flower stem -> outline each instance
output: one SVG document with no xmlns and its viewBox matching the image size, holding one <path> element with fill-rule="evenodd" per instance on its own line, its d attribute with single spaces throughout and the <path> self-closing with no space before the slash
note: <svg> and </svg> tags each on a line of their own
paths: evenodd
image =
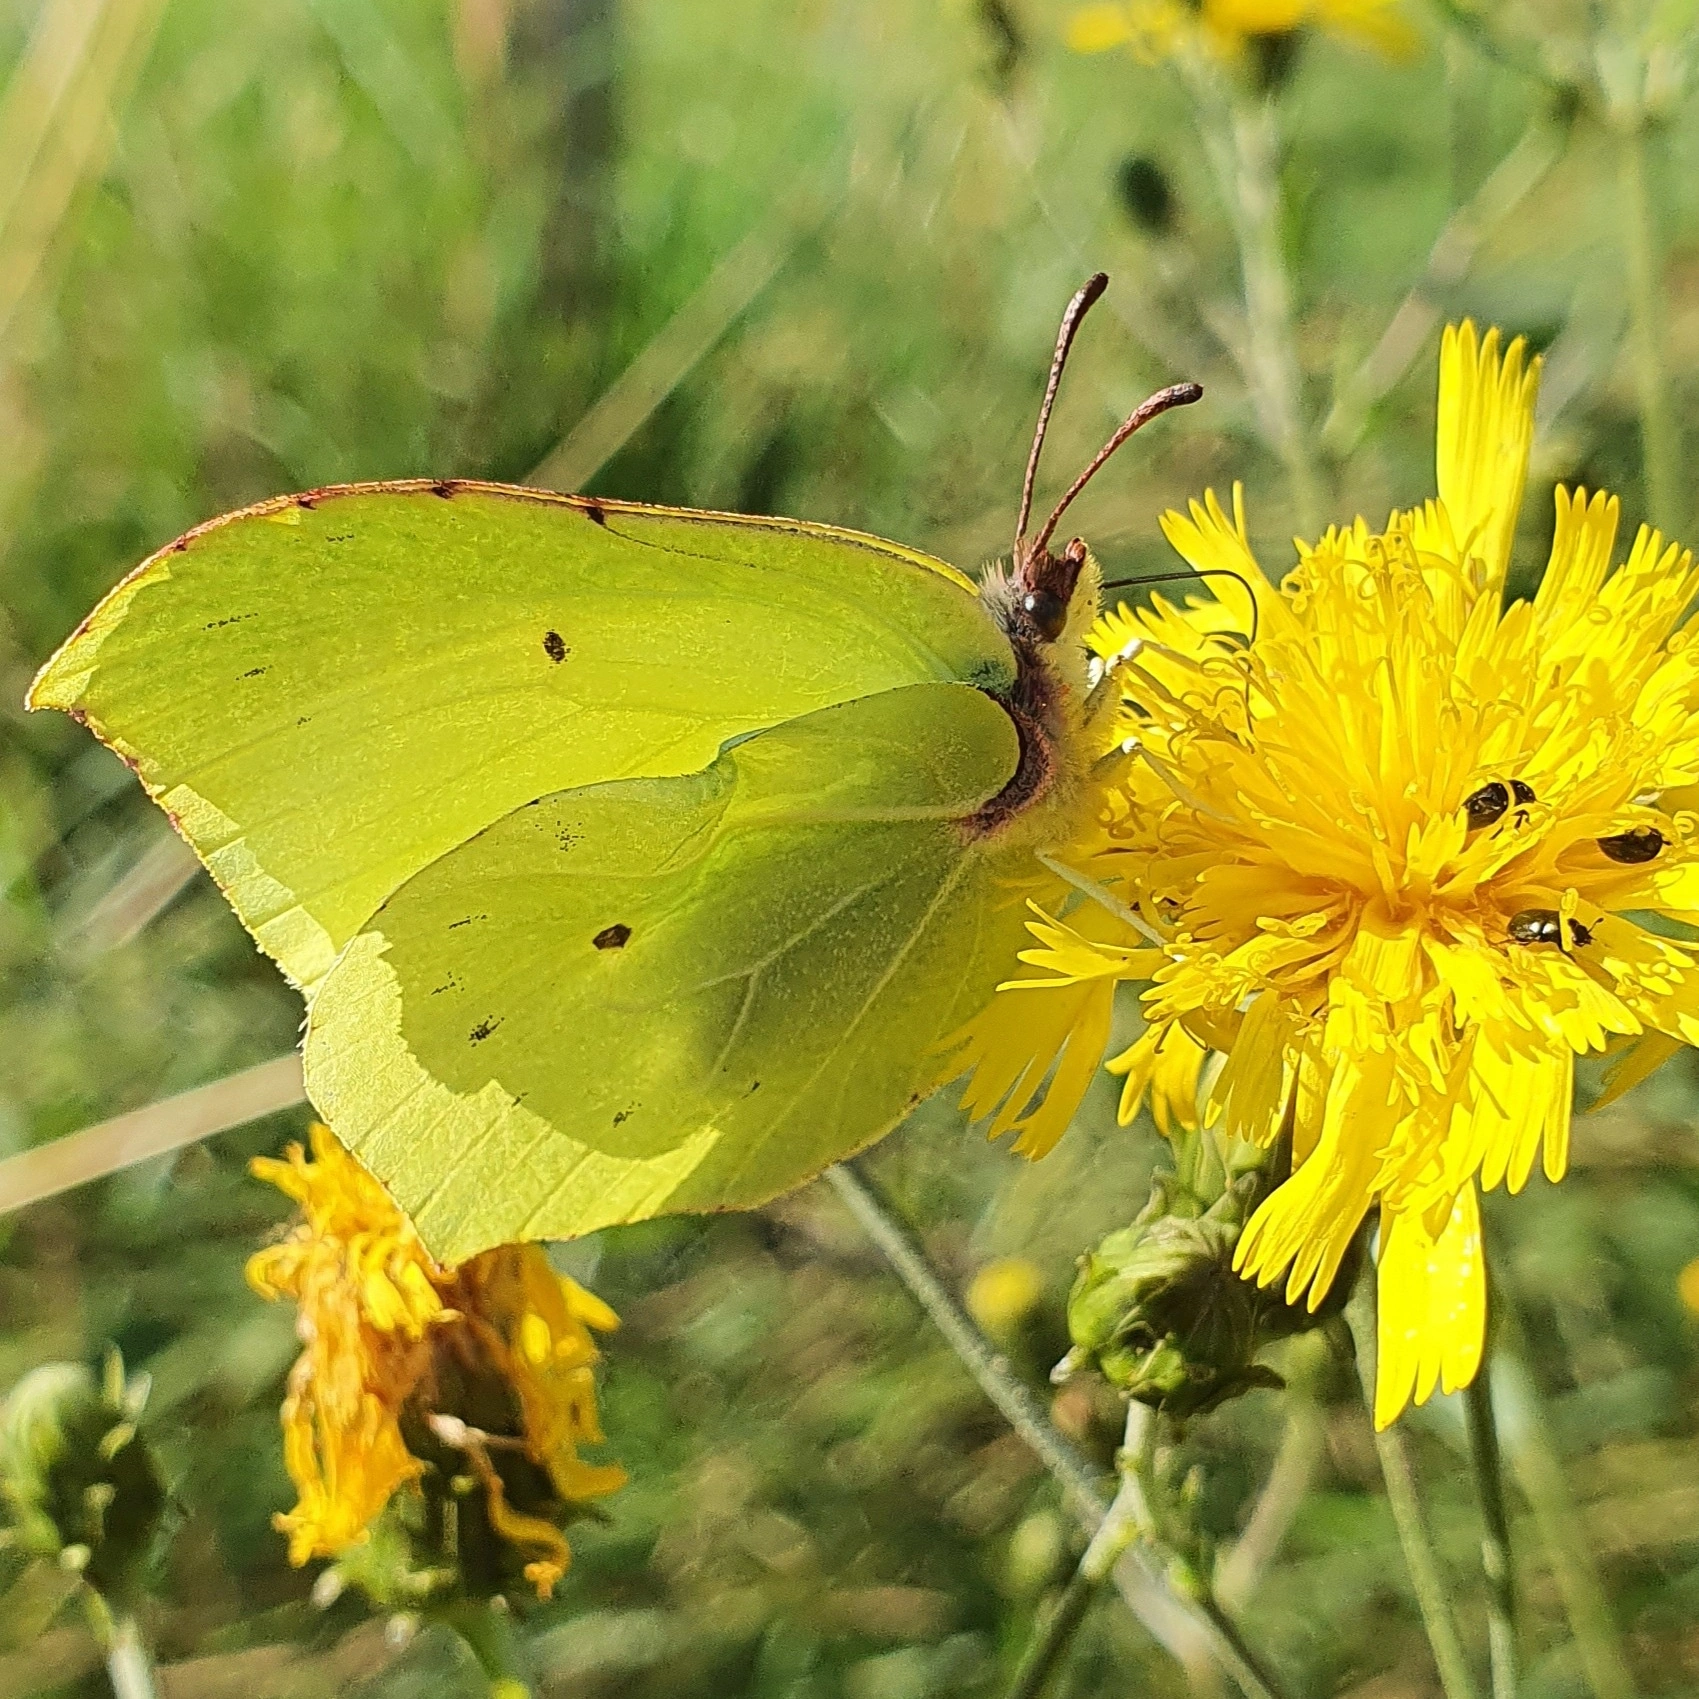
<svg viewBox="0 0 1699 1699">
<path fill-rule="evenodd" d="M 1246 340 L 1241 357 L 1260 429 L 1287 474 L 1297 531 L 1313 540 L 1322 522 L 1320 484 L 1304 414 L 1293 288 L 1284 250 L 1283 203 L 1279 175 L 1280 138 L 1275 96 L 1256 94 L 1233 79 L 1224 90 L 1222 73 L 1216 68 L 1191 63 L 1188 68 L 1211 163 L 1230 215 L 1239 250 Z"/>
<path fill-rule="evenodd" d="M 1565 1478 L 1563 1464 L 1551 1440 L 1538 1393 L 1521 1354 L 1519 1324 L 1507 1310 L 1500 1340 L 1498 1391 L 1505 1452 L 1530 1509 L 1566 1611 L 1587 1683 L 1599 1699 L 1635 1699 L 1637 1690 L 1624 1653 L 1591 1545 Z"/>
<path fill-rule="evenodd" d="M 1478 1699 L 1418 1492 L 1405 1433 L 1396 1423 L 1373 1434 L 1390 1505 L 1413 1588 L 1446 1699 Z M 1366 1268 L 1345 1310 L 1367 1411 L 1373 1421 L 1377 1347 L 1376 1290 L 1372 1268 Z"/>
<path fill-rule="evenodd" d="M 157 1699 L 158 1692 L 152 1655 L 134 1615 L 114 1608 L 94 1586 L 85 1584 L 82 1593 L 85 1610 L 96 1638 L 104 1650 L 108 1675 L 116 1699 Z"/>
<path fill-rule="evenodd" d="M 1661 263 L 1646 169 L 1649 128 L 1639 114 L 1623 122 L 1616 135 L 1619 207 L 1630 312 L 1630 344 L 1637 391 L 1647 511 L 1650 522 L 1668 538 L 1678 534 L 1685 516 L 1680 510 L 1680 441 L 1668 380 L 1668 364 L 1664 353 Z"/>
<path fill-rule="evenodd" d="M 531 1699 L 534 1689 L 524 1672 L 524 1661 L 510 1616 L 480 1601 L 467 1600 L 448 1607 L 440 1619 L 457 1634 L 472 1653 L 487 1681 L 490 1699 Z"/>
<path fill-rule="evenodd" d="M 825 1176 L 979 1385 L 1062 1487 L 1067 1504 L 1093 1544 L 1122 1597 L 1159 1642 L 1190 1668 L 1200 1656 L 1209 1658 L 1238 1684 L 1247 1699 L 1283 1699 L 1279 1689 L 1214 1601 L 1182 1595 L 1154 1570 L 1139 1547 L 1118 1540 L 1121 1517 L 1135 1517 L 1134 1526 L 1144 1525 L 1142 1486 L 1126 1487 L 1132 1471 L 1122 1471 L 1123 1490 L 1135 1496 L 1109 1503 L 1090 1465 L 1055 1428 L 1032 1394 L 979 1330 L 941 1279 L 913 1233 L 860 1163 L 844 1162 L 827 1169 Z"/>
<path fill-rule="evenodd" d="M 1049 1677 L 1068 1648 L 1094 1597 L 1148 1521 L 1141 1481 L 1133 1460 L 1143 1450 L 1142 1441 L 1154 1426 L 1149 1409 L 1134 1401 L 1129 1407 L 1120 1467 L 1120 1486 L 1053 1612 L 1028 1646 L 1009 1691 L 1008 1699 L 1038 1699 Z"/>
<path fill-rule="evenodd" d="M 1007 1699 L 1039 1699 L 1099 1590 L 1099 1584 L 1087 1578 L 1081 1567 L 1072 1575 L 1059 1601 L 1027 1647 L 1008 1691 Z"/>
<path fill-rule="evenodd" d="M 116 1699 L 156 1699 L 157 1690 L 152 1657 L 133 1616 L 124 1615 L 114 1618 L 111 1636 L 107 1646 L 106 1666 Z"/>
<path fill-rule="evenodd" d="M 1487 1584 L 1486 1600 L 1493 1699 L 1516 1699 L 1519 1679 L 1514 1572 L 1500 1448 L 1494 1412 L 1490 1352 L 1464 1393 L 1471 1458 L 1483 1524 L 1482 1561 Z"/>
<path fill-rule="evenodd" d="M 1061 1486 L 1072 1511 L 1094 1535 L 1106 1516 L 1107 1501 L 1093 1467 L 1055 1428 L 1033 1394 L 1013 1373 L 1007 1361 L 987 1340 L 939 1276 L 916 1238 L 860 1164 L 845 1161 L 825 1170 L 827 1179 L 987 1396 Z"/>
</svg>

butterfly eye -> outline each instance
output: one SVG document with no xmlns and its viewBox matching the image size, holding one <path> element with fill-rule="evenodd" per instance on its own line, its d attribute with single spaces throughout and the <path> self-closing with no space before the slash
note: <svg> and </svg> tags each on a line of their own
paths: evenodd
<svg viewBox="0 0 1699 1699">
<path fill-rule="evenodd" d="M 1026 593 L 1021 606 L 1042 638 L 1048 641 L 1054 641 L 1061 636 L 1066 623 L 1068 608 L 1068 601 L 1048 590 L 1040 588 Z"/>
<path fill-rule="evenodd" d="M 1632 865 L 1648 862 L 1656 858 L 1665 845 L 1666 840 L 1661 832 L 1655 828 L 1641 827 L 1597 840 L 1598 847 L 1605 856 L 1615 862 Z"/>
</svg>

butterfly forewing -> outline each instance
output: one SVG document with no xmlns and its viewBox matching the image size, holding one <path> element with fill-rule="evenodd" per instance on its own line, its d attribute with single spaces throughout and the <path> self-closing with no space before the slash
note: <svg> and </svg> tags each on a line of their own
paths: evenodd
<svg viewBox="0 0 1699 1699">
<path fill-rule="evenodd" d="M 192 533 L 132 573 L 45 668 L 30 703 L 73 711 L 131 763 L 213 871 L 244 922 L 293 979 L 310 991 L 361 924 L 402 881 L 520 805 L 566 786 L 702 769 L 726 740 L 861 695 L 934 679 L 1005 685 L 1014 667 L 1008 646 L 959 573 L 916 552 L 824 526 L 628 506 L 468 483 L 353 487 L 263 504 Z"/>
</svg>

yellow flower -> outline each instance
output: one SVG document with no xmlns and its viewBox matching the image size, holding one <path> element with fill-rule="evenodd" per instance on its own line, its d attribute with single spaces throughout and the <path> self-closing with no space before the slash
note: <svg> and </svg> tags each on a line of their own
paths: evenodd
<svg viewBox="0 0 1699 1699">
<path fill-rule="evenodd" d="M 491 1528 L 525 1558 L 524 1574 L 544 1598 L 566 1569 L 571 1553 L 554 1519 L 517 1506 L 498 1459 L 516 1450 L 544 1472 L 560 1511 L 599 1498 L 625 1483 L 623 1469 L 583 1461 L 577 1447 L 601 1442 L 592 1367 L 599 1355 L 590 1331 L 617 1328 L 618 1318 L 599 1298 L 553 1271 L 537 1246 L 498 1247 L 452 1269 L 437 1266 L 385 1191 L 320 1124 L 311 1129 L 312 1157 L 292 1143 L 284 1160 L 258 1159 L 252 1169 L 298 1202 L 304 1217 L 281 1242 L 259 1251 L 248 1263 L 249 1282 L 268 1300 L 288 1296 L 298 1304 L 302 1353 L 291 1373 L 282 1412 L 286 1464 L 300 1498 L 294 1510 L 277 1518 L 295 1564 L 336 1555 L 367 1539 L 371 1524 L 398 1490 L 419 1481 L 429 1468 L 408 1440 L 426 1434 L 463 1456 L 467 1476 L 481 1486 Z M 480 1426 L 469 1426 L 471 1394 L 478 1394 Z"/>
<path fill-rule="evenodd" d="M 1207 1085 L 1205 1116 L 1221 1133 L 1267 1145 L 1288 1134 L 1294 1170 L 1249 1221 L 1235 1256 L 1243 1275 L 1318 1307 L 1368 1210 L 1379 1208 L 1380 1364 L 1375 1416 L 1385 1426 L 1412 1400 L 1469 1383 L 1480 1361 L 1486 1299 L 1477 1190 L 1524 1186 L 1538 1158 L 1553 1181 L 1566 1170 L 1575 1054 L 1624 1049 L 1613 1091 L 1699 1038 L 1699 953 L 1666 934 L 1699 926 L 1699 822 L 1679 792 L 1699 779 L 1699 649 L 1679 622 L 1699 588 L 1693 558 L 1644 528 L 1614 574 L 1617 500 L 1559 488 L 1551 559 L 1534 600 L 1504 605 L 1505 580 L 1531 443 L 1538 362 L 1467 325 L 1446 331 L 1441 354 L 1437 498 L 1373 531 L 1362 521 L 1298 549 L 1298 567 L 1272 591 L 1250 553 L 1238 492 L 1230 518 L 1212 496 L 1163 521 L 1168 538 L 1195 570 L 1242 575 L 1217 600 L 1106 615 L 1092 641 L 1122 679 L 1125 771 L 1095 839 L 1069 858 L 1108 895 L 1090 929 L 1101 973 L 1130 978 L 1153 940 L 1162 955 L 1143 1000 L 1148 1034 L 1123 1059 L 1131 1114 L 1175 1044 L 1161 1098 L 1177 1116 L 1205 1047 L 1226 1057 Z M 1089 962 L 1071 958 L 1046 990 L 1008 990 L 1000 1001 L 1033 1005 L 1089 982 Z M 1003 1029 L 1031 1030 L 1024 1010 L 999 1013 Z M 1650 913 L 1677 924 L 1654 933 L 1634 918 Z"/>
<path fill-rule="evenodd" d="M 1678 1292 L 1685 1306 L 1695 1314 L 1699 1316 L 1699 1258 L 1685 1265 L 1678 1278 Z"/>
<path fill-rule="evenodd" d="M 985 1331 L 1000 1339 L 1015 1333 L 1043 1300 L 1044 1282 L 1042 1271 L 1029 1258 L 1005 1257 L 990 1261 L 976 1273 L 969 1285 L 965 1300 L 969 1312 Z"/>
<path fill-rule="evenodd" d="M 1220 58 L 1236 58 L 1253 38 L 1285 35 L 1310 26 L 1357 42 L 1393 59 L 1412 54 L 1417 38 L 1398 10 L 1397 0 L 1199 0 L 1113 0 L 1077 9 L 1069 19 L 1065 40 L 1075 52 L 1092 53 L 1125 48 L 1144 63 L 1154 63 L 1192 49 Z"/>
</svg>

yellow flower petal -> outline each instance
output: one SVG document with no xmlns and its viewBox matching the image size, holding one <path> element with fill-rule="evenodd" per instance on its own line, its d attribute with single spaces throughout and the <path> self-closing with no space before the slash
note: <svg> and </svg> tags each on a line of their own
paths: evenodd
<svg viewBox="0 0 1699 1699">
<path fill-rule="evenodd" d="M 1442 341 L 1436 462 L 1438 493 L 1462 551 L 1483 563 L 1488 586 L 1502 586 L 1521 502 L 1533 434 L 1534 408 L 1542 360 L 1527 361 L 1525 340 L 1517 337 L 1501 355 L 1499 333 L 1493 328 L 1480 340 L 1471 321 L 1447 327 Z"/>
<path fill-rule="evenodd" d="M 1448 1394 L 1471 1382 L 1480 1364 L 1484 1340 L 1486 1305 L 1485 1265 L 1476 1192 L 1472 1184 L 1463 1188 L 1445 1216 L 1443 1230 L 1434 1238 L 1420 1211 L 1383 1215 L 1378 1273 L 1378 1367 L 1374 1417 L 1377 1428 L 1387 1427 L 1411 1401 L 1424 1404 L 1438 1385 Z"/>
</svg>

